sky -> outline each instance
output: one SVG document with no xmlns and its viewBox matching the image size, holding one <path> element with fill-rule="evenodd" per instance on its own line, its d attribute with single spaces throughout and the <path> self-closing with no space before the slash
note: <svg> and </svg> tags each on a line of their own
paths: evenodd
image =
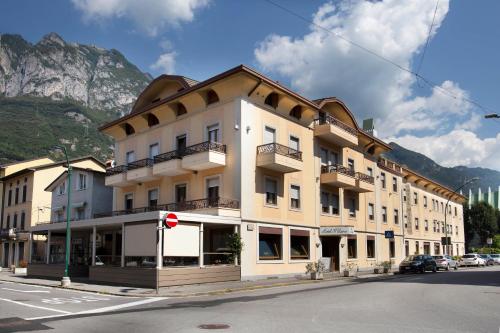
<svg viewBox="0 0 500 333">
<path fill-rule="evenodd" d="M 324 1 L 316 0 L 140 0 L 1 0 L 0 5 L 0 33 L 17 33 L 34 44 L 48 32 L 56 32 L 67 41 L 117 49 L 142 70 L 156 76 L 164 73 L 184 75 L 201 81 L 240 64 L 246 64 L 311 99 L 335 95 L 345 102 L 360 123 L 363 119 L 374 118 L 378 136 L 387 141 L 394 141 L 409 149 L 423 153 L 444 166 L 480 166 L 500 170 L 500 120 L 484 119 L 484 113 L 500 113 L 499 48 L 500 24 L 496 16 L 500 11 L 500 1 L 492 0 L 383 0 L 379 1 L 347 0 Z"/>
</svg>

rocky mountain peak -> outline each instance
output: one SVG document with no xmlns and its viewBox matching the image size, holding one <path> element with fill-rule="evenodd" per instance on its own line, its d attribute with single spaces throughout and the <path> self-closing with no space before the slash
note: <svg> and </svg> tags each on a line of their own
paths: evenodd
<svg viewBox="0 0 500 333">
<path fill-rule="evenodd" d="M 62 37 L 56 33 L 55 32 L 51 32 L 43 37 L 39 42 L 38 44 L 56 44 L 60 46 L 64 46 L 66 44 Z"/>
</svg>

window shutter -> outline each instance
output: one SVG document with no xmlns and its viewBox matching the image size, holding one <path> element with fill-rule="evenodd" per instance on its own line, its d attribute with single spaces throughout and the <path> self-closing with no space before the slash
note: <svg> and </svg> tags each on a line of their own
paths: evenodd
<svg viewBox="0 0 500 333">
<path fill-rule="evenodd" d="M 291 186 L 290 193 L 290 195 L 292 199 L 297 199 L 298 201 L 299 197 L 300 187 L 296 186 Z"/>
<path fill-rule="evenodd" d="M 219 185 L 219 178 L 210 178 L 212 179 L 208 179 L 207 184 L 207 185 L 209 188 L 212 187 L 218 187 Z"/>
</svg>

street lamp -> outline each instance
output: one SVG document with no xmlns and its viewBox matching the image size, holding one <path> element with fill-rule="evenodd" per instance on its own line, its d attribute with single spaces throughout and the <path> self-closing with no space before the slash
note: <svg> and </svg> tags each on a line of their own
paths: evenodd
<svg viewBox="0 0 500 333">
<path fill-rule="evenodd" d="M 61 284 L 62 287 L 69 287 L 71 282 L 70 280 L 69 273 L 70 248 L 71 236 L 70 224 L 71 208 L 71 179 L 72 169 L 70 164 L 65 146 L 54 146 L 53 149 L 59 150 L 63 151 L 66 159 L 67 165 L 68 180 L 67 191 L 68 191 L 67 196 L 67 202 L 66 213 L 67 217 L 66 226 L 66 242 L 65 261 L 65 265 L 64 276 L 62 277 Z"/>
<path fill-rule="evenodd" d="M 450 195 L 446 203 L 445 208 L 444 214 L 445 232 L 445 254 L 449 254 L 448 247 L 448 235 L 447 220 L 448 208 L 452 195 Z M 475 177 L 465 182 L 453 191 L 453 193 L 455 193 L 467 185 L 480 179 L 478 178 L 480 177 Z M 452 229 L 451 234 L 453 234 L 453 230 Z"/>
<path fill-rule="evenodd" d="M 489 114 L 485 115 L 485 118 L 488 119 L 496 118 L 500 118 L 500 115 L 495 113 L 491 113 L 493 114 Z"/>
</svg>

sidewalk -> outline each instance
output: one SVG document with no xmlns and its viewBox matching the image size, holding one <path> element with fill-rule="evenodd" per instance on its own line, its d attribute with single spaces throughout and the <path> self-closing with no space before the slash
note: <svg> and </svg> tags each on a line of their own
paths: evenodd
<svg viewBox="0 0 500 333">
<path fill-rule="evenodd" d="M 318 284 L 329 281 L 341 280 L 346 281 L 358 281 L 363 280 L 388 278 L 393 276 L 393 272 L 388 274 L 364 274 L 357 277 L 345 277 L 337 275 L 327 274 L 324 280 L 310 280 L 305 277 L 277 278 L 249 281 L 237 281 L 199 284 L 191 285 L 167 287 L 160 288 L 159 293 L 154 289 L 123 286 L 115 286 L 89 283 L 83 280 L 78 280 L 72 281 L 71 286 L 67 289 L 120 296 L 139 297 L 185 297 L 211 295 L 225 294 L 227 293 L 281 287 L 304 284 Z M 0 281 L 61 288 L 59 280 L 38 279 L 20 275 L 15 275 L 11 272 L 2 271 L 0 274 Z"/>
</svg>

